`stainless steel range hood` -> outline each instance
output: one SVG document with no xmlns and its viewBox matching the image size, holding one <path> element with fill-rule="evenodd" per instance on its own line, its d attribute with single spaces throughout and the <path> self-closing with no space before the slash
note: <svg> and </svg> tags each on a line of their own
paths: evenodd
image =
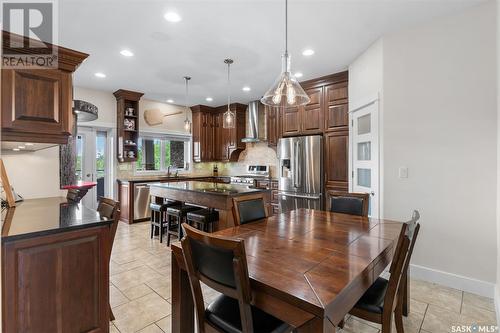
<svg viewBox="0 0 500 333">
<path fill-rule="evenodd" d="M 246 137 L 242 139 L 242 142 L 256 142 L 267 141 L 267 131 L 266 110 L 264 106 L 259 100 L 250 102 L 247 108 L 246 117 Z"/>
</svg>

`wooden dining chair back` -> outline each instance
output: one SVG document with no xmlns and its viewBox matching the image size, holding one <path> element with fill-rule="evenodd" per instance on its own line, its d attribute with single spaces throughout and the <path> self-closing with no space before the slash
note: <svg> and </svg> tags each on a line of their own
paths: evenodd
<svg viewBox="0 0 500 333">
<path fill-rule="evenodd" d="M 414 211 L 411 220 L 406 223 L 402 226 L 394 252 L 393 260 L 389 269 L 390 276 L 389 280 L 379 277 L 357 303 L 350 313 L 353 315 L 382 325 L 382 333 L 386 333 L 391 331 L 392 319 L 393 312 L 397 333 L 404 333 L 402 317 L 403 317 L 403 288 L 406 278 L 412 252 L 419 232 L 420 226 L 418 222 L 420 215 L 418 211 Z"/>
<path fill-rule="evenodd" d="M 336 191 L 329 191 L 328 194 L 330 198 L 330 211 L 338 213 L 341 213 L 366 217 L 368 216 L 369 204 L 369 193 L 352 193 Z"/>
<path fill-rule="evenodd" d="M 120 211 L 119 207 L 119 203 L 111 199 L 103 197 L 99 199 L 97 210 L 100 216 L 113 221 L 110 227 L 109 246 L 109 251 L 108 256 L 110 261 L 112 249 L 116 233 L 119 221 Z M 115 319 L 114 315 L 111 309 L 111 307 L 109 304 L 110 319 L 111 321 Z"/>
<path fill-rule="evenodd" d="M 240 225 L 252 222 L 263 219 L 268 217 L 268 213 L 264 196 L 262 193 L 251 195 L 241 197 L 233 197 L 233 214 L 236 225 Z"/>
<path fill-rule="evenodd" d="M 202 282 L 211 288 L 238 301 L 243 332 L 253 332 L 253 326 L 250 302 L 251 302 L 251 292 L 244 243 L 243 239 L 232 239 L 213 236 L 183 223 L 186 235 L 181 243 L 191 286 L 198 320 L 198 333 L 209 332 L 213 329 L 218 330 L 211 323 L 206 320 L 204 300 L 200 282 Z"/>
<path fill-rule="evenodd" d="M 218 332 L 222 333 L 233 332 L 251 333 L 255 332 L 264 333 L 283 333 L 291 331 L 291 327 L 287 324 L 261 310 L 251 305 L 251 291 L 244 243 L 243 239 L 234 239 L 214 236 L 183 223 L 186 235 L 181 242 L 184 258 L 190 283 L 198 321 L 198 333 L 211 333 Z M 206 309 L 202 292 L 201 282 L 222 294 L 214 299 Z"/>
</svg>

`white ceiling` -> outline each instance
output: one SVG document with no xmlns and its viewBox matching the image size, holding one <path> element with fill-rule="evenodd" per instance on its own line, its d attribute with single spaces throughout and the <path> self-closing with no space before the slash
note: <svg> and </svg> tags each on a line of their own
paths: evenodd
<svg viewBox="0 0 500 333">
<path fill-rule="evenodd" d="M 232 100 L 245 103 L 258 98 L 267 90 L 279 74 L 284 43 L 284 0 L 165 1 L 117 0 L 59 0 L 59 44 L 91 54 L 75 75 L 75 85 L 90 88 L 112 91 L 122 88 L 144 92 L 146 98 L 161 101 L 171 98 L 178 104 L 184 104 L 184 87 L 183 76 L 190 75 L 190 104 L 222 105 L 227 101 L 226 68 L 223 59 L 229 57 L 236 61 L 232 67 Z M 302 81 L 343 70 L 374 41 L 385 34 L 480 3 L 482 0 L 352 0 L 310 1 L 289 0 L 289 48 L 292 55 L 292 70 L 304 73 Z M 168 10 L 175 10 L 183 17 L 180 23 L 169 23 L 162 17 Z M 119 52 L 126 47 L 136 55 L 130 58 L 123 57 Z M 316 54 L 305 58 L 301 53 L 304 48 L 313 48 Z M 93 75 L 101 71 L 108 76 L 102 80 Z M 253 88 L 249 93 L 241 91 L 244 84 Z M 213 102 L 206 102 L 205 97 L 213 97 Z"/>
</svg>

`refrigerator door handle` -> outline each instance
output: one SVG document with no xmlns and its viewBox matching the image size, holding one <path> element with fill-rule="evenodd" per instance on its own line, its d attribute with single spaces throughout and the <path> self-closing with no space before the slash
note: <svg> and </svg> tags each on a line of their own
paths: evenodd
<svg viewBox="0 0 500 333">
<path fill-rule="evenodd" d="M 295 188 L 299 188 L 300 186 L 299 167 L 298 159 L 299 157 L 299 151 L 300 143 L 301 142 L 298 141 L 294 142 L 294 154 L 293 158 L 294 164 L 294 171 L 293 169 L 294 175 L 294 186 Z"/>
<path fill-rule="evenodd" d="M 315 200 L 321 199 L 321 195 L 307 195 L 293 194 L 283 193 L 279 193 L 280 196 L 285 196 L 299 198 Z"/>
</svg>

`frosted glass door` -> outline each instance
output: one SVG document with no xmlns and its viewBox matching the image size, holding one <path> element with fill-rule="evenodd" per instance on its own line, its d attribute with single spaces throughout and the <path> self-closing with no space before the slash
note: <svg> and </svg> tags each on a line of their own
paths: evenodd
<svg viewBox="0 0 500 333">
<path fill-rule="evenodd" d="M 350 188 L 352 192 L 365 193 L 370 193 L 369 215 L 373 217 L 379 217 L 379 196 L 378 191 L 379 183 L 378 165 L 379 161 L 378 130 L 378 102 L 376 101 L 350 113 L 351 133 L 351 179 Z"/>
</svg>

